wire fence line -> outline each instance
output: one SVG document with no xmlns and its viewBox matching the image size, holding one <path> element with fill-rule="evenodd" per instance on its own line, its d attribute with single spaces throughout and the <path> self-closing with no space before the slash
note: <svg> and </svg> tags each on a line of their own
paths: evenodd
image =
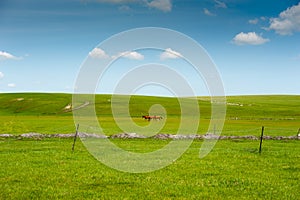
<svg viewBox="0 0 300 200">
<path fill-rule="evenodd" d="M 265 130 L 265 133 L 270 133 L 268 134 L 284 132 L 285 133 L 292 133 L 297 134 L 300 128 L 300 124 L 299 123 L 299 128 L 285 128 L 269 126 L 264 126 Z M 224 134 L 235 133 L 259 133 L 261 129 L 261 127 L 258 127 L 256 128 L 242 129 L 238 130 L 234 130 L 234 128 L 230 129 L 225 129 L 221 132 Z"/>
<path fill-rule="evenodd" d="M 260 127 L 258 128 L 254 128 L 239 130 L 230 130 L 232 129 L 228 130 L 223 130 L 222 133 L 249 133 L 253 132 L 258 131 L 262 128 Z"/>
<path fill-rule="evenodd" d="M 300 123 L 299 128 L 295 127 L 286 127 L 268 126 L 264 126 L 264 138 L 269 139 L 275 139 L 286 138 L 290 137 L 291 139 L 295 138 L 300 140 Z M 116 125 L 111 128 L 107 127 L 103 129 L 99 126 L 91 125 L 87 123 L 85 124 L 80 124 L 80 128 L 79 128 L 78 132 L 84 134 L 94 134 L 107 136 L 109 137 L 122 134 L 126 139 L 126 137 L 130 138 L 130 135 L 123 135 L 126 134 L 133 134 L 130 132 L 123 131 Z M 234 138 L 238 136 L 242 136 L 239 138 L 248 138 L 245 136 L 254 136 L 247 139 L 255 138 L 259 138 L 261 133 L 261 126 L 244 128 L 236 127 L 232 127 L 224 128 L 219 136 L 222 138 L 230 138 L 228 139 Z M 75 134 L 77 124 L 69 124 L 59 125 L 56 127 L 51 127 L 50 135 L 61 134 Z M 196 133 L 192 133 L 189 135 L 195 135 L 197 136 L 192 136 L 189 138 L 201 138 L 210 137 L 206 135 L 214 135 L 214 132 L 208 132 L 208 130 L 200 130 Z M 176 135 L 176 132 L 174 132 L 162 129 L 159 133 L 153 133 L 153 136 L 160 134 L 163 137 L 174 139 L 177 138 L 171 135 Z M 32 133 L 30 134 L 35 136 L 34 132 L 24 132 L 24 134 Z M 135 136 L 134 135 L 131 137 L 138 137 L 139 133 L 137 132 Z M 10 134 L 5 134 L 0 134 L 0 138 L 3 135 L 10 135 Z M 178 134 L 178 138 L 182 137 Z M 12 136 L 17 134 L 11 134 Z M 187 135 L 186 133 L 182 135 Z"/>
<path fill-rule="evenodd" d="M 265 135 L 270 135 L 274 134 L 277 135 L 280 133 L 284 133 L 283 136 L 290 135 L 296 135 L 300 133 L 300 126 L 299 124 L 299 128 L 288 128 L 290 127 L 284 128 L 280 127 L 264 126 L 265 130 Z M 231 135 L 229 134 L 238 135 L 244 135 L 248 134 L 255 135 L 260 135 L 261 127 L 252 128 L 244 129 L 235 129 L 235 127 L 227 129 L 223 129 L 221 135 Z M 97 127 L 84 124 L 80 124 L 79 132 L 104 134 L 102 133 L 104 132 L 99 125 L 98 127 Z M 72 130 L 71 133 L 75 132 L 77 124 L 72 124 L 74 125 L 69 125 L 59 126 L 58 130 Z M 201 131 L 196 134 L 208 134 L 207 131 Z M 120 132 L 116 132 L 117 135 Z M 214 133 L 209 133 L 212 134 Z"/>
</svg>

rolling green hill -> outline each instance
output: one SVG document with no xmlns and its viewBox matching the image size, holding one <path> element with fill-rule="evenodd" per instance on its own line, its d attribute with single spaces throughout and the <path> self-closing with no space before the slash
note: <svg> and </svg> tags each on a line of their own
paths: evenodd
<svg viewBox="0 0 300 200">
<path fill-rule="evenodd" d="M 0 114 L 3 116 L 8 115 L 6 116 L 15 115 L 28 115 L 28 116 L 32 115 L 36 116 L 37 115 L 55 115 L 62 112 L 64 107 L 68 105 L 71 101 L 73 95 L 67 94 L 59 94 L 37 93 L 8 93 L 6 94 L 0 94 Z"/>
<path fill-rule="evenodd" d="M 2 125 L 0 128 L 0 133 L 10 133 L 14 134 L 28 132 L 53 133 L 67 133 L 74 132 L 74 124 L 72 114 L 69 109 L 72 102 L 72 94 L 42 93 L 7 93 L 5 94 L 0 94 L 0 121 Z M 265 96 L 233 96 L 227 97 L 227 114 L 223 134 L 232 135 L 240 135 L 253 134 L 247 130 L 259 129 L 263 125 L 271 128 L 275 130 L 272 134 L 279 135 L 294 135 L 300 126 L 300 95 L 267 95 Z M 165 108 L 168 119 L 163 130 L 164 133 L 175 133 L 178 126 L 181 113 L 179 102 L 177 98 L 138 96 L 130 96 L 129 107 L 130 115 L 136 123 L 142 126 L 146 126 L 148 122 L 141 119 L 142 115 L 148 114 L 150 107 L 155 104 L 160 104 Z M 115 123 L 111 111 L 111 95 L 96 95 L 95 100 L 95 109 L 100 122 L 103 124 L 102 127 L 108 135 L 122 132 Z M 211 106 L 209 97 L 198 97 L 198 101 L 201 115 L 201 124 L 197 133 L 205 134 L 210 118 Z M 118 101 L 114 106 L 118 108 L 127 107 L 126 100 L 129 96 L 119 96 Z M 120 115 L 126 117 L 125 113 Z M 90 103 L 88 106 L 94 106 Z M 186 101 L 190 101 L 187 97 Z"/>
</svg>

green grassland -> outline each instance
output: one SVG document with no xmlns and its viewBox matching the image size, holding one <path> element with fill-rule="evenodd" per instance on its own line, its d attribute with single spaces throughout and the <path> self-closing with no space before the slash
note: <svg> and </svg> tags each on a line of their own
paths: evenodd
<svg viewBox="0 0 300 200">
<path fill-rule="evenodd" d="M 211 153 L 203 159 L 199 159 L 199 148 L 202 142 L 201 140 L 195 140 L 191 146 L 180 159 L 176 160 L 173 164 L 160 170 L 149 173 L 136 174 L 119 172 L 102 164 L 92 157 L 80 142 L 76 143 L 75 151 L 71 152 L 72 139 L 49 138 L 41 140 L 27 139 L 0 139 L 0 189 L 0 199 L 299 199 L 300 160 L 300 141 L 295 140 L 289 141 L 264 141 L 263 151 L 261 155 L 257 153 L 258 141 L 245 140 L 219 141 Z M 115 139 L 115 143 L 127 150 L 137 152 L 153 150 L 160 146 L 165 145 L 168 141 L 164 140 L 142 139 L 133 139 L 129 140 Z"/>
<path fill-rule="evenodd" d="M 227 112 L 225 124 L 222 135 L 258 135 L 260 131 L 261 126 L 266 126 L 266 135 L 276 136 L 280 135 L 284 136 L 295 135 L 300 127 L 300 96 L 274 95 L 268 96 L 233 96 L 227 97 Z M 72 94 L 67 94 L 17 93 L 19 94 L 0 94 L 0 133 L 20 134 L 29 132 L 48 133 L 72 133 L 75 129 L 72 112 L 65 112 L 64 108 L 72 102 Z M 180 123 L 180 106 L 178 98 L 131 96 L 129 104 L 130 114 L 134 122 L 141 126 L 145 126 L 149 123 L 141 118 L 141 116 L 148 113 L 151 106 L 155 104 L 161 104 L 167 112 L 165 124 L 161 132 L 175 134 Z M 116 124 L 112 115 L 111 108 L 111 95 L 96 95 L 95 100 L 95 108 L 98 119 L 106 135 L 110 135 L 123 132 Z M 210 98 L 206 97 L 199 97 L 198 100 L 201 116 L 198 134 L 206 134 L 211 115 L 211 107 Z M 122 107 L 128 97 L 119 97 L 120 103 L 116 105 Z M 120 116 L 122 122 L 122 117 L 125 122 L 128 116 Z M 81 131 L 88 131 L 83 128 Z"/>
<path fill-rule="evenodd" d="M 204 140 L 195 140 L 187 151 L 177 160 L 170 165 L 160 170 L 149 173 L 123 173 L 110 168 L 96 160 L 78 139 L 74 152 L 71 151 L 73 139 L 51 138 L 33 138 L 29 139 L 18 137 L 13 138 L 0 138 L 0 199 L 299 199 L 300 162 L 300 140 L 264 140 L 262 154 L 258 153 L 259 140 L 219 140 L 209 155 L 201 159 L 199 157 L 199 149 Z M 266 127 L 266 135 L 276 136 L 280 135 L 285 136 L 295 135 L 300 127 L 300 96 L 235 96 L 227 98 L 227 112 L 223 135 L 254 135 L 259 136 L 262 124 Z M 73 133 L 75 129 L 72 112 L 65 112 L 65 108 L 72 102 L 72 94 L 42 94 L 20 93 L 18 94 L 0 94 L 0 133 L 20 134 L 29 132 L 48 133 Z M 147 114 L 152 104 L 160 104 L 165 107 L 167 114 L 163 133 L 175 133 L 180 119 L 180 110 L 178 99 L 157 97 L 131 96 L 129 106 L 130 114 L 134 122 L 145 127 L 149 122 L 141 119 L 141 114 Z M 98 119 L 106 134 L 110 135 L 122 132 L 115 123 L 111 111 L 110 95 L 96 95 L 95 100 L 95 106 Z M 167 144 L 170 140 L 144 139 L 110 139 L 118 146 L 128 151 L 137 152 L 149 152 L 160 148 Z M 198 102 L 200 107 L 201 117 L 198 133 L 205 134 L 209 123 L 211 108 L 210 99 L 206 97 L 199 97 Z M 125 101 L 126 96 L 120 96 L 120 101 Z M 125 120 L 129 117 L 120 115 L 121 120 Z M 86 131 L 81 126 L 80 131 Z"/>
</svg>

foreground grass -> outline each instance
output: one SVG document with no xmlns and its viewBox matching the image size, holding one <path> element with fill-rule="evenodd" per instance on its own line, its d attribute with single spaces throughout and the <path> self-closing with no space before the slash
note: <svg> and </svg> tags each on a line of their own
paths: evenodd
<svg viewBox="0 0 300 200">
<path fill-rule="evenodd" d="M 184 155 L 171 165 L 161 170 L 150 173 L 140 174 L 123 173 L 107 167 L 96 160 L 88 153 L 80 141 L 76 145 L 76 151 L 71 153 L 72 139 L 62 139 L 52 138 L 39 141 L 31 139 L 0 139 L 0 146 L 0 199 L 172 199 L 176 198 L 183 199 L 299 199 L 300 165 L 299 161 L 300 155 L 300 141 L 264 141 L 262 155 L 257 154 L 258 141 L 219 141 L 211 153 L 203 159 L 198 159 L 199 151 L 202 141 L 195 141 Z M 153 150 L 167 143 L 167 141 L 147 139 L 143 140 L 119 140 L 115 139 L 114 143 L 125 149 L 138 152 Z"/>
</svg>

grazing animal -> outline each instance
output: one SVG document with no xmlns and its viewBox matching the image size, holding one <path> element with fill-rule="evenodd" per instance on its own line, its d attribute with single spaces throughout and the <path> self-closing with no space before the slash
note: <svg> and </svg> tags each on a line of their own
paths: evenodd
<svg viewBox="0 0 300 200">
<path fill-rule="evenodd" d="M 160 116 L 155 116 L 143 115 L 142 118 L 149 121 L 152 119 L 160 120 L 164 118 Z"/>
</svg>

